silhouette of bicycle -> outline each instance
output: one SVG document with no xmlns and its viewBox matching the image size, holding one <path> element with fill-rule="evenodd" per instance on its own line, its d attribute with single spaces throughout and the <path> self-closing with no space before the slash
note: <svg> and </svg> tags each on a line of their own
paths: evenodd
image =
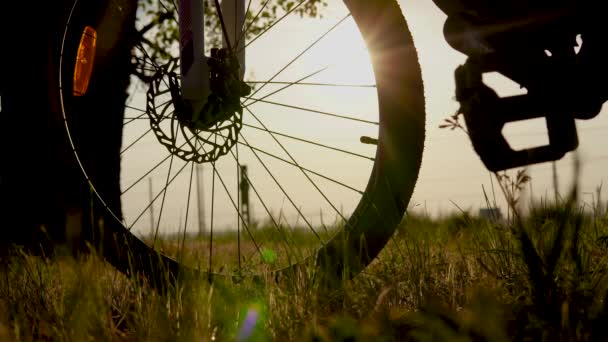
<svg viewBox="0 0 608 342">
<path fill-rule="evenodd" d="M 322 9 L 322 1 L 302 0 L 272 9 L 274 2 L 249 0 L 150 2 L 138 8 L 136 2 L 114 0 L 96 4 L 76 0 L 66 24 L 59 69 L 63 117 L 76 157 L 103 211 L 93 214 L 92 226 L 105 229 L 104 256 L 124 273 L 133 268 L 160 283 L 159 268 L 165 268 L 173 278 L 183 271 L 207 275 L 224 274 L 239 277 L 262 273 L 287 274 L 298 268 L 293 266 L 308 262 L 327 281 L 352 278 L 374 259 L 388 241 L 403 216 L 418 177 L 425 136 L 425 105 L 420 66 L 410 32 L 396 0 L 346 0 Z M 434 1 L 448 15 L 444 34 L 450 45 L 470 57 L 455 73 L 457 96 L 474 148 L 491 171 L 559 159 L 577 146 L 575 119 L 594 117 L 605 100 L 589 80 L 602 75 L 603 44 L 599 44 L 599 5 L 571 1 L 547 5 L 522 5 L 517 1 L 496 5 L 478 1 Z M 550 145 L 522 151 L 512 151 L 500 131 L 506 122 L 546 117 Z M 481 81 L 481 74 L 496 70 L 527 88 L 529 94 L 502 99 Z M 317 12 L 326 13 L 324 21 L 301 18 Z M 575 52 L 576 35 L 582 36 L 586 45 Z"/>
</svg>

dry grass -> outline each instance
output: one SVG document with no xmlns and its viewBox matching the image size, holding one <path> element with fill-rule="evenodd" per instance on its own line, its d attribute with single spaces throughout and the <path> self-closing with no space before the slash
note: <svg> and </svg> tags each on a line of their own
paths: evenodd
<svg viewBox="0 0 608 342">
<path fill-rule="evenodd" d="M 195 341 L 371 341 L 605 341 L 607 336 L 604 327 L 608 317 L 605 238 L 608 234 L 608 218 L 605 213 L 586 214 L 571 201 L 555 206 L 541 205 L 525 217 L 510 222 L 492 223 L 464 213 L 437 220 L 422 216 L 407 216 L 386 248 L 365 272 L 339 290 L 330 293 L 319 291 L 309 277 L 277 284 L 272 278 L 262 282 L 244 281 L 240 282 L 190 283 L 162 297 L 140 282 L 126 278 L 92 256 L 80 260 L 66 259 L 47 260 L 18 254 L 4 262 L 0 290 L 0 340 L 24 340 Z M 226 242 L 223 248 L 235 248 Z"/>
</svg>

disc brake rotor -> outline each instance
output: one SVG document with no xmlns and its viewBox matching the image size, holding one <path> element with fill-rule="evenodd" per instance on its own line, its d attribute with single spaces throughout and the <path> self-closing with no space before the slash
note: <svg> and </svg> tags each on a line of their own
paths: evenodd
<svg viewBox="0 0 608 342">
<path fill-rule="evenodd" d="M 213 162 L 222 156 L 227 154 L 233 146 L 237 143 L 239 134 L 242 128 L 242 107 L 240 103 L 240 97 L 250 94 L 250 88 L 238 78 L 239 70 L 238 61 L 223 49 L 212 49 L 212 56 L 207 60 L 210 67 L 210 80 L 211 92 L 201 112 L 192 112 L 189 105 L 182 100 L 179 77 L 175 71 L 178 69 L 178 59 L 173 59 L 163 65 L 158 67 L 149 84 L 146 102 L 146 111 L 149 118 L 151 127 L 160 143 L 166 147 L 169 152 L 185 161 L 193 161 L 197 163 Z M 165 98 L 168 91 L 171 96 L 170 102 Z"/>
</svg>

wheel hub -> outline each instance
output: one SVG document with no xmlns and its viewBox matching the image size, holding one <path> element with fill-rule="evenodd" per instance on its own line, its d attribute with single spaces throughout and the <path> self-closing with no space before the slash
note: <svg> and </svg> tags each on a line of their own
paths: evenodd
<svg viewBox="0 0 608 342">
<path fill-rule="evenodd" d="M 242 125 L 242 108 L 239 98 L 249 95 L 251 91 L 250 87 L 240 79 L 240 67 L 237 58 L 226 49 L 219 49 L 213 48 L 211 52 L 211 56 L 207 61 L 209 67 L 210 93 L 204 106 L 200 111 L 193 111 L 191 105 L 182 99 L 178 75 L 175 71 L 178 66 L 178 60 L 173 60 L 158 68 L 150 83 L 147 95 L 147 113 L 150 119 L 151 126 L 159 142 L 167 148 L 169 152 L 186 161 L 194 161 L 198 163 L 213 162 L 230 151 L 237 142 Z M 170 91 L 171 101 L 166 101 L 161 97 Z"/>
</svg>

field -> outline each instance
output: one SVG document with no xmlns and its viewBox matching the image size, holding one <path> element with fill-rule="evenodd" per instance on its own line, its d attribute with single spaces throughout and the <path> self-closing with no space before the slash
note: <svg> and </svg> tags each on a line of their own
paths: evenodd
<svg viewBox="0 0 608 342">
<path fill-rule="evenodd" d="M 433 219 L 421 214 L 407 214 L 397 232 L 378 258 L 359 276 L 336 291 L 323 291 L 309 278 L 277 283 L 274 279 L 233 281 L 190 282 L 162 297 L 141 282 L 127 278 L 93 256 L 77 259 L 59 257 L 46 260 L 17 253 L 2 264 L 4 270 L 0 285 L 0 341 L 56 340 L 61 341 L 107 340 L 113 341 L 504 341 L 607 341 L 608 333 L 604 323 L 608 320 L 607 279 L 608 217 L 601 203 L 581 204 L 573 196 L 556 201 L 539 203 L 526 213 L 513 211 L 504 220 L 487 220 L 463 211 L 447 217 Z M 517 207 L 517 179 L 507 192 L 512 204 Z M 228 240 L 223 248 L 231 248 Z"/>
</svg>

